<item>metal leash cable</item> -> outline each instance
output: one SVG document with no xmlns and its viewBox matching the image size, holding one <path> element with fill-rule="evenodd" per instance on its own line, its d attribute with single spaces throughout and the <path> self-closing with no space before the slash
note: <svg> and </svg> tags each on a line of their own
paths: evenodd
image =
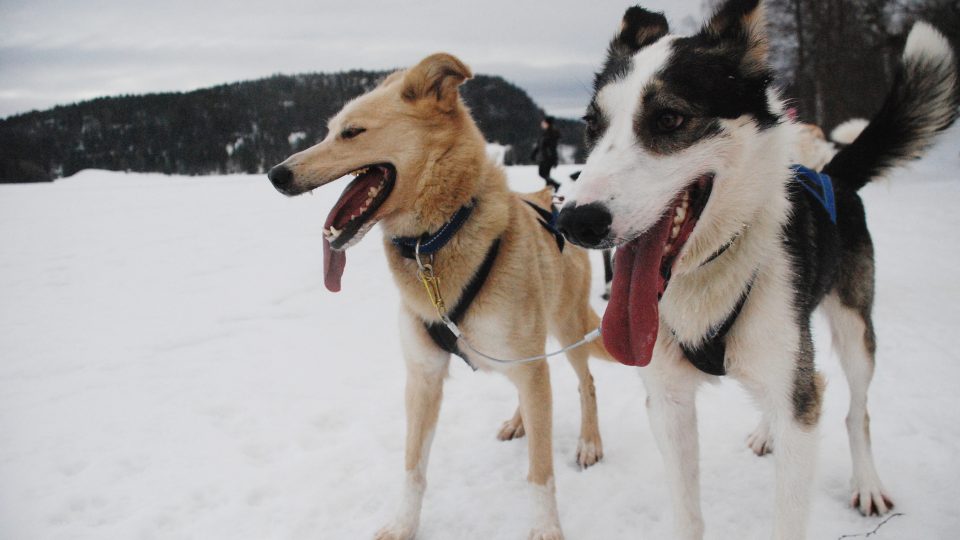
<svg viewBox="0 0 960 540">
<path fill-rule="evenodd" d="M 432 263 L 433 255 L 431 254 L 431 263 L 424 264 L 420 257 L 420 242 L 418 239 L 415 249 L 415 259 L 418 266 L 417 276 L 424 286 L 431 302 L 435 308 L 441 321 L 455 337 L 474 353 L 490 361 L 501 364 L 524 364 L 547 359 L 587 344 L 599 338 L 601 334 L 600 327 L 586 334 L 579 341 L 552 352 L 539 355 L 516 359 L 503 359 L 491 356 L 475 348 L 463 334 L 459 327 L 445 314 L 446 308 L 440 292 L 440 278 L 435 274 Z"/>
</svg>

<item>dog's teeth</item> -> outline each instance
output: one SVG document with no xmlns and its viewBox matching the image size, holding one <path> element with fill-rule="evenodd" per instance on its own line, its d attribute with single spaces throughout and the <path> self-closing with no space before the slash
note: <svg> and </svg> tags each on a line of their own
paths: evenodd
<svg viewBox="0 0 960 540">
<path fill-rule="evenodd" d="M 371 199 L 376 196 L 379 192 L 378 188 L 371 187 L 368 191 L 368 197 Z"/>
<path fill-rule="evenodd" d="M 680 226 L 678 225 L 674 225 L 671 232 L 671 239 L 674 239 L 678 237 L 680 230 Z"/>
<path fill-rule="evenodd" d="M 670 244 L 666 244 L 663 248 L 663 254 L 668 254 L 671 249 L 672 246 Z"/>
<path fill-rule="evenodd" d="M 677 223 L 681 223 L 684 221 L 686 214 L 686 210 L 683 206 L 676 208 L 676 214 L 674 222 Z"/>
</svg>

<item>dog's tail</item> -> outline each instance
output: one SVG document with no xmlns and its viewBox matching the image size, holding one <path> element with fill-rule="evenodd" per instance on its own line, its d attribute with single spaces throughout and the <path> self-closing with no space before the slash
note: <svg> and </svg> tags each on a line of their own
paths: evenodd
<svg viewBox="0 0 960 540">
<path fill-rule="evenodd" d="M 891 168 L 911 159 L 918 158 L 931 144 L 936 134 L 948 128 L 957 117 L 960 100 L 956 62 L 950 44 L 943 35 L 924 22 L 917 22 L 908 36 L 903 56 L 895 74 L 893 86 L 880 110 L 856 139 L 837 154 L 824 168 L 824 172 L 834 177 L 840 188 L 858 190 L 875 178 L 881 176 Z"/>
</svg>

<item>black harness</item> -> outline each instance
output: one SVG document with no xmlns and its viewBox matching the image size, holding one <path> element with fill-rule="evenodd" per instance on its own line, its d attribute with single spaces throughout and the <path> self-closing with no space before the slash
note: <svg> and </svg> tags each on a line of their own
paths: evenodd
<svg viewBox="0 0 960 540">
<path fill-rule="evenodd" d="M 712 375 L 721 376 L 726 374 L 725 363 L 726 344 L 725 339 L 728 333 L 739 316 L 751 291 L 755 277 L 753 276 L 736 304 L 724 320 L 711 328 L 699 346 L 694 347 L 686 344 L 677 337 L 676 333 L 672 331 L 684 355 L 696 368 L 705 373 Z"/>
<path fill-rule="evenodd" d="M 498 237 L 491 245 L 481 265 L 471 278 L 454 308 L 447 313 L 447 317 L 456 324 L 460 324 L 465 316 L 467 311 L 486 281 L 492 269 L 500 248 L 500 240 Z M 438 347 L 449 353 L 454 354 L 464 360 L 473 370 L 477 369 L 459 348 L 457 344 L 457 338 L 446 325 L 441 322 L 425 322 L 423 322 L 430 337 Z"/>
<path fill-rule="evenodd" d="M 391 240 L 404 258 L 416 260 L 416 244 L 420 241 L 420 254 L 432 254 L 444 246 L 455 234 L 471 214 L 476 201 L 471 201 L 470 205 L 462 207 L 455 215 L 434 234 L 425 234 L 419 237 L 398 237 Z M 456 324 L 461 324 L 469 308 L 485 284 L 493 267 L 499 252 L 501 239 L 497 238 L 493 241 L 480 265 L 462 292 L 455 306 L 445 315 Z M 431 339 L 440 349 L 460 357 L 473 371 L 478 370 L 460 349 L 457 344 L 458 339 L 448 327 L 441 322 L 424 322 L 424 326 Z M 563 252 L 564 238 L 555 227 L 557 212 L 556 207 L 551 207 L 552 213 L 545 210 L 525 200 L 541 217 L 539 223 L 556 237 L 558 248 Z M 429 246 L 429 251 L 424 250 L 423 246 Z"/>
</svg>

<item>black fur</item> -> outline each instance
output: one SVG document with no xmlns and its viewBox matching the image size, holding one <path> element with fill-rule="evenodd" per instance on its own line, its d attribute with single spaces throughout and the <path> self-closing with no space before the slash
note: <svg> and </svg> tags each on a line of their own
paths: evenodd
<svg viewBox="0 0 960 540">
<path fill-rule="evenodd" d="M 653 43 L 669 33 L 668 23 L 663 13 L 648 11 L 638 5 L 627 9 L 622 19 L 621 30 L 615 38 L 612 45 L 622 48 L 632 54 L 640 49 Z"/>
<path fill-rule="evenodd" d="M 841 238 L 837 225 L 833 223 L 827 211 L 813 195 L 795 181 L 788 186 L 788 198 L 791 205 L 790 218 L 784 227 L 782 241 L 789 256 L 794 278 L 793 286 L 795 318 L 800 331 L 793 392 L 794 415 L 797 420 L 807 424 L 815 423 L 820 402 L 820 395 L 815 377 L 814 351 L 810 328 L 810 320 L 813 312 L 825 296 L 834 286 L 839 271 Z M 838 215 L 845 215 L 851 200 L 838 201 Z"/>
<path fill-rule="evenodd" d="M 743 69 L 743 59 L 747 52 L 747 43 L 720 41 L 710 34 L 701 33 L 695 36 L 676 40 L 673 44 L 673 55 L 657 78 L 663 82 L 663 90 L 679 98 L 689 104 L 691 114 L 698 117 L 733 119 L 746 115 L 754 117 L 762 130 L 777 125 L 779 117 L 770 110 L 767 89 L 774 78 L 769 70 Z"/>
</svg>

